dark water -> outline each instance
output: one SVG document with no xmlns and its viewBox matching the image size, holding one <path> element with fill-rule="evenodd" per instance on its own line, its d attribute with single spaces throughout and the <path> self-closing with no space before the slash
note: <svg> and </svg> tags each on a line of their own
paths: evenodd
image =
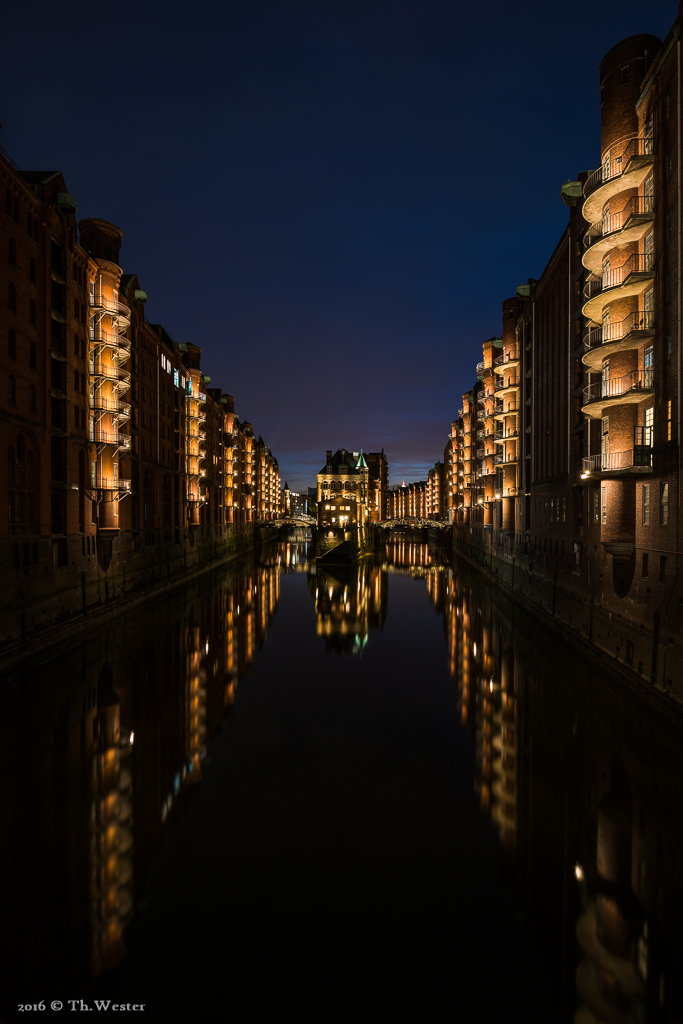
<svg viewBox="0 0 683 1024">
<path fill-rule="evenodd" d="M 409 544 L 391 546 L 381 560 L 323 574 L 307 563 L 305 549 L 286 545 L 172 595 L 54 658 L 17 672 L 3 683 L 3 960 L 5 1020 L 26 1019 L 17 1004 L 59 1000 L 70 1013 L 70 1000 L 144 1004 L 146 1019 L 221 1017 L 242 1021 L 271 1017 L 384 1019 L 408 1011 L 425 1019 L 560 1021 L 680 1021 L 681 755 L 678 729 L 632 699 L 461 568 L 441 564 L 437 553 Z"/>
</svg>

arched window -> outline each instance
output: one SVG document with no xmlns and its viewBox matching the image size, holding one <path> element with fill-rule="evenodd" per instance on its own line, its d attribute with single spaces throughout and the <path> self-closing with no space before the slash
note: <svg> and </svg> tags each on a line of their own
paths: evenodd
<svg viewBox="0 0 683 1024">
<path fill-rule="evenodd" d="M 29 352 L 29 364 L 31 368 L 36 368 L 36 346 L 34 342 L 31 342 Z"/>
<path fill-rule="evenodd" d="M 36 282 L 37 278 L 37 266 L 35 258 L 31 256 L 29 266 L 29 278 L 31 282 Z"/>
<path fill-rule="evenodd" d="M 22 466 L 24 465 L 25 444 L 24 439 L 22 435 L 17 435 L 16 459 L 17 465 Z"/>
<path fill-rule="evenodd" d="M 16 244 L 14 239 L 10 237 L 9 242 L 8 259 L 10 264 L 16 266 Z"/>
<path fill-rule="evenodd" d="M 74 371 L 74 388 L 77 392 L 79 389 L 79 375 L 78 371 Z"/>
<path fill-rule="evenodd" d="M 36 407 L 36 390 L 34 385 L 30 385 L 29 390 L 29 407 L 30 411 L 35 411 Z"/>
<path fill-rule="evenodd" d="M 32 298 L 29 302 L 29 323 L 35 325 L 37 318 L 37 312 L 36 303 Z"/>
<path fill-rule="evenodd" d="M 76 319 L 79 319 L 80 311 L 80 306 L 79 302 L 77 298 L 75 298 L 74 301 L 74 315 Z"/>
<path fill-rule="evenodd" d="M 14 285 L 11 282 L 8 287 L 8 306 L 11 311 L 16 311 L 16 290 Z"/>
<path fill-rule="evenodd" d="M 16 335 L 14 330 L 10 330 L 8 337 L 8 354 L 10 359 L 16 359 Z"/>
<path fill-rule="evenodd" d="M 79 426 L 80 418 L 79 414 L 79 410 L 77 406 L 74 406 L 74 425 L 77 429 Z"/>
<path fill-rule="evenodd" d="M 79 338 L 78 336 L 74 336 L 74 351 L 77 356 L 79 355 L 79 344 L 80 346 Z"/>
<path fill-rule="evenodd" d="M 16 403 L 16 385 L 14 376 L 10 375 L 8 382 L 8 399 L 9 403 L 14 404 Z"/>
</svg>

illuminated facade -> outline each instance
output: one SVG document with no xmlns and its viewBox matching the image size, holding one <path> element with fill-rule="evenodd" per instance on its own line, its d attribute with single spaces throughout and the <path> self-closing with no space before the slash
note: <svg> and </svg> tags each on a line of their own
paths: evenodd
<svg viewBox="0 0 683 1024">
<path fill-rule="evenodd" d="M 524 581 L 535 601 L 646 681 L 683 701 L 683 656 L 678 639 L 683 629 L 680 562 L 681 434 L 681 225 L 677 212 L 681 172 L 675 158 L 675 139 L 680 132 L 678 35 L 680 15 L 664 43 L 649 34 L 630 37 L 610 50 L 600 65 L 601 152 L 598 169 L 582 172 L 559 189 L 569 214 L 566 226 L 539 279 L 530 279 L 502 304 L 502 336 L 484 343 L 475 386 L 466 394 L 451 433 L 451 493 L 456 547 L 480 559 L 483 551 L 500 579 Z"/>
<path fill-rule="evenodd" d="M 153 564 L 166 563 L 167 573 L 183 571 L 188 558 L 196 560 L 201 543 L 227 547 L 237 535 L 237 525 L 275 518 L 279 513 L 278 462 L 247 421 L 240 423 L 234 413 L 234 400 L 213 387 L 201 368 L 201 349 L 195 344 L 175 343 L 162 326 L 146 319 L 147 296 L 136 275 L 123 272 L 120 259 L 122 230 L 104 219 L 77 220 L 77 204 L 60 172 L 23 172 L 0 151 L 0 240 L 8 257 L 6 302 L 0 304 L 0 328 L 6 355 L 1 401 L 4 457 L 0 486 L 6 511 L 0 530 L 0 558 L 7 571 L 7 633 L 15 636 L 68 610 L 69 614 L 110 598 L 109 581 L 118 575 L 123 590 L 136 572 L 153 577 Z M 31 598 L 32 588 L 41 593 L 38 602 Z"/>
</svg>

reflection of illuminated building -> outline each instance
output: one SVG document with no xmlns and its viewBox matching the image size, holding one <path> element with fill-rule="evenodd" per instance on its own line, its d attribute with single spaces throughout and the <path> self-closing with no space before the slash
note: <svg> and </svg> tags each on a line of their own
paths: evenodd
<svg viewBox="0 0 683 1024">
<path fill-rule="evenodd" d="M 125 954 L 122 933 L 133 912 L 132 888 L 133 866 L 131 738 L 120 734 L 120 702 L 111 685 L 111 669 L 106 662 L 101 674 L 95 723 L 96 737 L 93 753 L 93 798 L 91 816 L 91 896 L 92 970 L 94 976 L 116 965 Z"/>
<path fill-rule="evenodd" d="M 317 635 L 326 637 L 326 651 L 359 653 L 366 645 L 370 629 L 381 628 L 386 617 L 387 591 L 385 574 L 380 567 L 365 560 L 348 567 L 334 567 L 333 573 L 319 566 L 311 582 L 315 584 L 315 593 L 317 620 Z"/>
<path fill-rule="evenodd" d="M 576 971 L 576 985 L 582 1006 L 579 1012 L 587 1020 L 620 1020 L 628 1023 L 645 1020 L 645 986 L 648 976 L 649 947 L 648 926 L 642 909 L 631 887 L 634 839 L 632 798 L 627 778 L 620 762 L 612 763 L 610 791 L 600 801 L 597 817 L 596 881 L 584 891 L 584 908 L 575 930 L 582 956 Z M 577 863 L 575 870 L 577 881 L 584 882 L 584 869 Z"/>
</svg>

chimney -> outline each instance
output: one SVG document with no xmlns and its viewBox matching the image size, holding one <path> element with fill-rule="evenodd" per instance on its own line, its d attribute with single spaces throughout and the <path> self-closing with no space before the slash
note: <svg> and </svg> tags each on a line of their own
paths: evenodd
<svg viewBox="0 0 683 1024">
<path fill-rule="evenodd" d="M 326 463 L 330 463 L 332 459 L 332 450 L 327 450 L 326 453 Z"/>
</svg>

